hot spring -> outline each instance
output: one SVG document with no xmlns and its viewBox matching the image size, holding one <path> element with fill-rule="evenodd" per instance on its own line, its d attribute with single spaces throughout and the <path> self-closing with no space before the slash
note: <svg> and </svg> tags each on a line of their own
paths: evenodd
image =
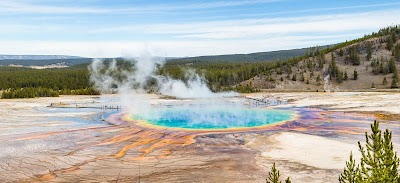
<svg viewBox="0 0 400 183">
<path fill-rule="evenodd" d="M 206 105 L 181 105 L 175 106 L 171 106 L 158 106 L 150 108 L 147 113 L 131 114 L 130 113 L 129 118 L 136 121 L 141 121 L 142 124 L 158 127 L 171 128 L 176 128 L 190 130 L 221 130 L 226 129 L 249 128 L 261 127 L 276 124 L 290 120 L 294 118 L 295 112 L 288 110 L 269 109 L 254 107 L 223 105 L 212 106 Z"/>
<path fill-rule="evenodd" d="M 215 93 L 208 87 L 206 78 L 193 70 L 185 70 L 185 81 L 178 80 L 168 76 L 160 75 L 157 71 L 165 62 L 166 60 L 148 57 L 143 57 L 132 60 L 132 68 L 123 72 L 118 67 L 118 63 L 114 60 L 109 65 L 100 60 L 94 60 L 90 66 L 91 78 L 95 88 L 102 92 L 110 93 L 117 88 L 117 92 L 121 95 L 121 102 L 125 110 L 124 114 L 130 114 L 124 116 L 124 120 L 131 121 L 135 121 L 139 124 L 153 127 L 174 128 L 193 130 L 213 130 L 262 127 L 287 121 L 293 119 L 295 113 L 293 111 L 256 108 L 249 107 L 251 102 L 238 98 L 240 94 L 233 92 L 227 92 Z M 162 95 L 178 99 L 176 100 L 169 100 L 150 98 L 146 95 L 149 88 L 153 88 Z M 113 73 L 119 73 L 122 75 L 115 78 Z M 153 101 L 160 102 L 160 105 L 152 105 Z M 173 105 L 165 105 L 165 101 L 174 103 Z M 249 106 L 244 106 L 243 103 L 249 103 Z"/>
</svg>

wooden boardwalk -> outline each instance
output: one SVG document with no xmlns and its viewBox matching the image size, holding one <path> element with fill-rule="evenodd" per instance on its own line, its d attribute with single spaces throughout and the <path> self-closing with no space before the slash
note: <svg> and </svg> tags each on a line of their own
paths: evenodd
<svg viewBox="0 0 400 183">
<path fill-rule="evenodd" d="M 282 101 L 277 99 L 258 98 L 254 98 L 245 96 L 244 98 L 251 101 L 254 101 L 256 106 L 262 106 L 260 105 L 269 106 L 274 106 L 282 104 L 287 103 L 286 101 Z M 250 103 L 249 104 L 250 106 Z"/>
<path fill-rule="evenodd" d="M 87 105 L 82 105 L 74 104 L 76 105 L 70 104 L 66 104 L 52 103 L 47 107 L 56 108 L 77 108 L 75 109 L 82 108 L 96 109 L 111 110 L 120 110 L 123 108 L 120 106 L 104 105 L 97 106 Z"/>
</svg>

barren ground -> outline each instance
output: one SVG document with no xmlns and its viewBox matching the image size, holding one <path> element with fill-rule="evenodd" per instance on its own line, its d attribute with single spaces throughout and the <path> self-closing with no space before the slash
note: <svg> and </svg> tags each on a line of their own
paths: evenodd
<svg viewBox="0 0 400 183">
<path fill-rule="evenodd" d="M 262 93 L 248 94 L 247 97 L 258 98 L 276 99 L 289 102 L 276 106 L 269 106 L 265 108 L 294 108 L 299 114 L 299 118 L 284 124 L 255 131 L 199 132 L 189 132 L 164 129 L 151 129 L 131 124 L 112 124 L 101 119 L 107 119 L 111 110 L 97 109 L 53 108 L 46 107 L 52 103 L 62 106 L 115 106 L 119 104 L 117 96 L 111 95 L 100 98 L 88 96 L 64 96 L 57 98 L 20 99 L 0 100 L 0 178 L 0 182 L 131 182 L 135 181 L 148 182 L 264 182 L 272 163 L 276 163 L 283 177 L 290 176 L 293 182 L 336 182 L 351 151 L 359 158 L 357 141 L 363 141 L 365 131 L 369 131 L 369 126 L 375 118 L 380 120 L 382 128 L 392 129 L 396 149 L 400 148 L 400 109 L 398 105 L 400 93 L 377 93 Z M 166 101 L 153 95 L 152 99 L 154 103 Z M 114 111 L 115 115 L 110 118 L 118 118 L 119 111 Z"/>
</svg>

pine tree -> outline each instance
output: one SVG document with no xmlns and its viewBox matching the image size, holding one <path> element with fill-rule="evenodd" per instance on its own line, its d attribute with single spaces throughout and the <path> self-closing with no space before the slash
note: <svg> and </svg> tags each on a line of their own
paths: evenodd
<svg viewBox="0 0 400 183">
<path fill-rule="evenodd" d="M 379 68 L 379 73 L 383 73 L 384 71 L 383 63 L 381 61 Z"/>
<path fill-rule="evenodd" d="M 350 48 L 350 58 L 353 65 L 360 65 L 360 59 L 359 54 L 358 47 L 354 46 Z"/>
<path fill-rule="evenodd" d="M 377 182 L 394 183 L 400 181 L 400 178 L 398 174 L 398 169 L 400 160 L 394 151 L 392 141 L 391 142 L 392 134 L 387 128 L 382 137 L 382 133 L 379 129 L 379 122 L 375 121 L 371 126 L 372 133 L 369 136 L 367 132 L 365 133 L 366 139 L 366 144 L 364 148 L 359 141 L 358 145 L 362 156 L 361 161 L 361 182 L 369 182 L 373 183 Z"/>
<path fill-rule="evenodd" d="M 395 72 L 396 68 L 395 61 L 392 59 L 391 58 L 388 64 L 388 69 L 389 73 L 391 73 Z"/>
<path fill-rule="evenodd" d="M 337 77 L 337 76 L 339 73 L 339 69 L 337 65 L 336 64 L 335 60 L 333 59 L 331 63 L 330 63 L 328 68 L 329 74 L 331 77 Z M 332 57 L 334 58 L 333 54 Z"/>
<path fill-rule="evenodd" d="M 389 73 L 388 65 L 390 64 L 386 63 L 385 62 L 385 66 L 383 68 L 383 74 L 385 75 Z"/>
<path fill-rule="evenodd" d="M 336 79 L 338 83 L 342 83 L 343 81 L 343 72 L 339 71 L 337 76 Z"/>
<path fill-rule="evenodd" d="M 271 172 L 268 173 L 268 178 L 266 179 L 266 183 L 281 183 L 280 179 L 279 181 L 280 175 L 279 169 L 278 171 L 276 168 L 275 163 L 274 163 L 271 169 Z M 286 177 L 288 178 L 285 181 L 285 183 L 291 183 L 290 177 Z"/>
<path fill-rule="evenodd" d="M 383 85 L 387 85 L 388 83 L 387 79 L 386 78 L 385 76 L 382 83 Z"/>
<path fill-rule="evenodd" d="M 348 76 L 347 71 L 346 69 L 344 75 L 344 80 L 348 80 Z"/>
<path fill-rule="evenodd" d="M 370 44 L 368 44 L 367 49 L 367 57 L 366 57 L 368 61 L 372 58 L 372 45 Z"/>
<path fill-rule="evenodd" d="M 321 80 L 321 76 L 319 74 L 316 79 L 317 85 L 320 85 Z"/>
<path fill-rule="evenodd" d="M 339 55 L 342 56 L 344 55 L 344 53 L 343 49 L 340 49 L 339 51 Z"/>
<path fill-rule="evenodd" d="M 272 167 L 271 172 L 268 173 L 269 175 L 267 179 L 266 178 L 266 183 L 281 183 L 281 181 L 279 181 L 280 175 L 279 170 L 276 169 L 275 162 Z"/>
<path fill-rule="evenodd" d="M 400 62 L 400 44 L 397 44 L 394 50 L 394 57 L 396 61 Z"/>
<path fill-rule="evenodd" d="M 387 45 L 386 47 L 388 50 L 392 50 L 393 46 L 393 41 L 391 37 L 390 36 L 387 40 Z"/>
<path fill-rule="evenodd" d="M 318 68 L 321 69 L 324 67 L 324 61 L 320 58 L 318 58 Z"/>
<path fill-rule="evenodd" d="M 395 31 L 392 31 L 391 37 L 394 44 L 395 42 L 396 44 L 397 38 L 397 36 Z"/>
<path fill-rule="evenodd" d="M 358 79 L 358 74 L 355 68 L 353 75 L 353 79 L 356 80 Z"/>
<path fill-rule="evenodd" d="M 387 172 L 387 175 L 385 175 L 384 180 L 386 180 L 388 182 L 396 182 L 394 181 L 400 182 L 400 177 L 398 171 L 400 159 L 397 157 L 397 153 L 395 152 L 393 148 L 393 144 L 391 140 L 392 138 L 392 132 L 387 129 L 386 129 L 384 133 L 384 137 L 383 142 L 385 158 L 384 158 L 383 162 L 386 167 L 384 172 Z"/>
<path fill-rule="evenodd" d="M 361 174 L 360 170 L 359 165 L 356 165 L 354 158 L 353 160 L 353 156 L 352 151 L 350 155 L 350 159 L 347 163 L 346 161 L 346 166 L 342 174 L 340 174 L 339 178 L 339 182 L 342 183 L 352 183 L 361 182 Z"/>
<path fill-rule="evenodd" d="M 6 99 L 8 96 L 5 95 L 8 94 L 4 91 L 3 90 L 1 97 L 2 99 Z"/>
<path fill-rule="evenodd" d="M 398 82 L 399 80 L 397 73 L 397 71 L 393 73 L 393 80 L 392 78 L 391 88 L 399 88 Z"/>
<path fill-rule="evenodd" d="M 296 81 L 297 79 L 296 75 L 295 73 L 292 77 L 292 81 Z"/>
<path fill-rule="evenodd" d="M 305 82 L 303 81 L 305 81 L 305 77 L 303 73 L 301 76 L 301 81 Z"/>
</svg>

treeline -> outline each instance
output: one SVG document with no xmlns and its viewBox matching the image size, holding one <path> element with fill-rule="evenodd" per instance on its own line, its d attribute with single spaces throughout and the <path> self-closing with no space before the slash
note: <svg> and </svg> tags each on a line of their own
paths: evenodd
<svg viewBox="0 0 400 183">
<path fill-rule="evenodd" d="M 196 62 L 226 62 L 241 63 L 248 62 L 273 61 L 282 60 L 282 61 L 286 60 L 290 58 L 301 56 L 308 52 L 314 48 L 303 48 L 301 49 L 283 50 L 266 52 L 262 52 L 246 54 L 234 54 L 224 55 L 206 56 L 179 58 L 169 60 L 169 62 L 173 62 L 182 64 Z M 328 47 L 329 46 L 322 46 L 319 48 L 324 49 Z"/>
<path fill-rule="evenodd" d="M 57 69 L 33 69 L 27 68 L 5 67 L 0 67 L 0 89 L 2 92 L 1 98 L 5 99 L 20 98 L 51 97 L 57 97 L 60 95 L 99 95 L 100 93 L 93 88 L 89 80 L 90 75 L 87 69 L 87 64 L 67 68 Z"/>
<path fill-rule="evenodd" d="M 86 67 L 75 67 L 60 69 L 31 69 L 27 68 L 5 67 L 0 67 L 0 90 L 14 89 L 23 88 L 28 88 L 30 87 L 35 88 L 39 87 L 52 89 L 56 91 L 58 90 L 67 89 L 73 90 L 86 88 L 90 86 L 89 80 L 90 76 L 88 71 Z"/>
<path fill-rule="evenodd" d="M 168 75 L 176 79 L 180 79 L 185 80 L 186 73 L 185 72 L 186 70 L 193 69 L 199 74 L 204 76 L 208 82 L 209 87 L 213 90 L 216 91 L 224 90 L 228 89 L 232 89 L 240 92 L 244 90 L 251 91 L 257 90 L 251 86 L 243 86 L 239 85 L 241 82 L 246 81 L 258 75 L 266 75 L 270 74 L 276 70 L 292 68 L 294 65 L 305 58 L 305 56 L 300 56 L 298 57 L 292 58 L 285 61 L 279 61 L 257 62 L 248 63 L 226 62 L 221 61 L 219 62 L 194 62 L 182 64 L 178 62 L 168 62 L 160 71 L 160 75 Z"/>
<path fill-rule="evenodd" d="M 240 84 L 238 85 L 233 87 L 229 87 L 225 89 L 231 91 L 236 91 L 240 93 L 248 93 L 259 92 L 260 90 L 251 86 L 252 85 L 247 84 L 243 86 Z"/>
<path fill-rule="evenodd" d="M 74 90 L 66 89 L 60 90 L 59 93 L 61 95 L 100 95 L 100 92 L 92 87 L 87 87 L 89 88 L 78 89 Z"/>
<path fill-rule="evenodd" d="M 93 60 L 89 58 L 75 58 L 73 59 L 26 59 L 28 60 L 20 59 L 6 59 L 0 60 L 0 65 L 6 66 L 9 65 L 13 64 L 13 65 L 32 66 L 42 66 L 60 63 L 63 63 L 69 66 L 82 64 L 87 63 L 89 63 Z"/>
<path fill-rule="evenodd" d="M 27 87 L 25 88 L 11 89 L 5 90 L 2 92 L 1 99 L 26 98 L 47 97 L 59 97 L 59 95 L 101 95 L 98 91 L 91 87 L 82 89 L 72 90 L 67 89 L 59 90 L 55 90 L 47 88 L 37 87 L 38 88 L 31 87 Z"/>
<path fill-rule="evenodd" d="M 325 54 L 332 52 L 351 45 L 357 43 L 373 38 L 391 35 L 396 34 L 400 34 L 400 26 L 398 25 L 394 25 L 396 26 L 391 26 L 384 28 L 380 29 L 378 32 L 374 32 L 371 34 L 365 35 L 364 37 L 356 39 L 350 41 L 346 41 L 342 43 L 336 44 L 336 45 L 323 50 L 321 51 Z"/>
<path fill-rule="evenodd" d="M 26 98 L 45 97 L 57 97 L 59 96 L 59 92 L 52 89 L 37 87 L 39 88 L 28 87 L 27 88 L 11 89 L 7 90 L 2 92 L 1 98 L 4 99 L 22 98 Z"/>
</svg>

